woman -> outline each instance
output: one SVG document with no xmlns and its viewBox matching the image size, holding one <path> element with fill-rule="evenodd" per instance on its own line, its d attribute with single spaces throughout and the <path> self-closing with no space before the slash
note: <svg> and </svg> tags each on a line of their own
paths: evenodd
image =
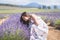
<svg viewBox="0 0 60 40">
<path fill-rule="evenodd" d="M 23 24 L 27 25 L 28 28 L 32 29 L 30 31 L 30 40 L 46 40 L 47 35 L 48 31 L 48 27 L 42 19 L 37 16 L 33 14 L 27 14 L 25 11 L 23 14 L 22 12 L 21 19 L 20 19 L 22 23 L 23 21 Z M 31 27 L 29 27 L 29 26 L 30 26 Z"/>
<path fill-rule="evenodd" d="M 39 17 L 33 14 L 29 14 L 25 12 L 24 12 L 20 15 L 18 15 L 18 14 L 10 16 L 8 20 L 7 20 L 2 24 L 0 28 L 2 29 L 0 30 L 4 30 L 2 31 L 0 31 L 1 32 L 2 32 L 1 35 L 3 32 L 3 36 L 5 31 L 5 34 L 10 35 L 11 34 L 16 35 L 16 34 L 20 37 L 24 37 L 20 40 L 24 39 L 22 40 L 46 40 L 48 32 L 48 28 L 44 21 Z M 3 28 L 1 28 L 2 26 Z M 17 32 L 18 32 L 18 33 L 17 34 Z M 17 38 L 17 40 L 18 40 L 18 39 Z"/>
<path fill-rule="evenodd" d="M 25 12 L 24 11 L 21 15 L 20 20 L 21 24 L 27 25 L 26 26 L 28 29 L 29 27 L 29 40 L 30 38 L 30 37 L 31 25 L 34 24 L 37 26 L 38 26 L 38 23 L 34 16 Z M 32 21 L 33 21 L 33 22 L 32 23 Z"/>
</svg>

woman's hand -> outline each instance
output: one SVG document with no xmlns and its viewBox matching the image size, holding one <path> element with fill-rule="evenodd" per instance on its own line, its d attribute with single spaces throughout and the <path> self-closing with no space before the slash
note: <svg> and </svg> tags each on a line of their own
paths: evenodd
<svg viewBox="0 0 60 40">
<path fill-rule="evenodd" d="M 34 22 L 34 24 L 38 26 L 39 25 L 38 22 L 35 17 L 37 16 L 33 15 L 35 14 L 31 15 L 31 17 Z"/>
</svg>

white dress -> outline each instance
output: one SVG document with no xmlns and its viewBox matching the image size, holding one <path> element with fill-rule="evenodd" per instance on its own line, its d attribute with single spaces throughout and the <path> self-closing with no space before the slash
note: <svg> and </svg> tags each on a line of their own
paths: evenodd
<svg viewBox="0 0 60 40">
<path fill-rule="evenodd" d="M 30 39 L 31 40 L 47 40 L 48 31 L 48 27 L 46 23 L 41 19 L 41 17 L 34 15 L 39 24 L 37 27 L 34 23 L 33 25 L 32 23 L 31 28 L 30 34 L 31 32 Z"/>
</svg>

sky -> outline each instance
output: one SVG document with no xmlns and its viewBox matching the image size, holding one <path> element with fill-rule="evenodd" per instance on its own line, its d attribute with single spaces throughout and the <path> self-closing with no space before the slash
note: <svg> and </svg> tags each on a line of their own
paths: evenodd
<svg viewBox="0 0 60 40">
<path fill-rule="evenodd" d="M 19 5 L 24 5 L 34 2 L 39 4 L 48 5 L 60 5 L 60 0 L 0 0 L 0 3 L 12 4 Z"/>
</svg>

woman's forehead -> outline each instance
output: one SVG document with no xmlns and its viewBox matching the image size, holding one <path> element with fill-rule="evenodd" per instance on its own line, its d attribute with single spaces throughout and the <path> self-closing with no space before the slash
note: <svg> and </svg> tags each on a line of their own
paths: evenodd
<svg viewBox="0 0 60 40">
<path fill-rule="evenodd" d="M 30 15 L 28 12 L 25 16 L 29 17 Z"/>
</svg>

